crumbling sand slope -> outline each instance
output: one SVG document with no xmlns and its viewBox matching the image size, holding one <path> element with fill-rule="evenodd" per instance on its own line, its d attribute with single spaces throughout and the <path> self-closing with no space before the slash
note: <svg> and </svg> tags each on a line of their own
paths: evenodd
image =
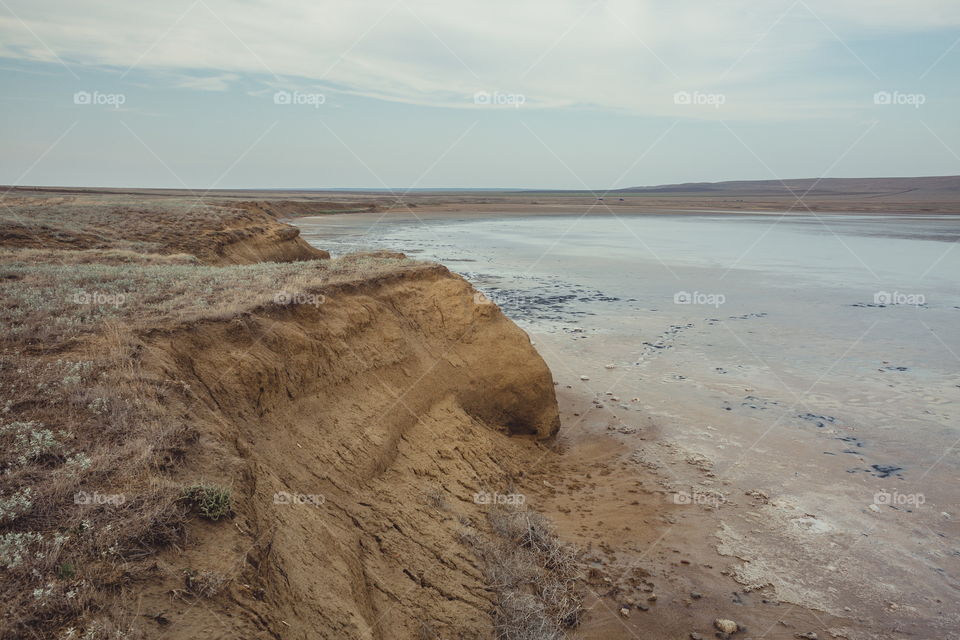
<svg viewBox="0 0 960 640">
<path fill-rule="evenodd" d="M 495 597 L 465 535 L 485 530 L 484 507 L 474 503 L 474 494 L 503 487 L 507 476 L 519 474 L 523 459 L 537 452 L 535 443 L 511 440 L 510 434 L 546 438 L 557 431 L 558 417 L 550 373 L 524 333 L 491 304 L 475 304 L 472 287 L 439 265 L 394 278 L 388 277 L 328 293 L 323 305 L 296 305 L 257 312 L 230 322 L 207 323 L 148 335 L 145 365 L 160 375 L 187 384 L 192 392 L 172 408 L 200 426 L 200 440 L 187 459 L 183 475 L 233 487 L 237 512 L 232 524 L 196 525 L 187 551 L 163 553 L 158 572 L 164 579 L 143 589 L 143 611 L 165 614 L 164 637 L 417 638 L 428 626 L 446 637 L 489 637 Z M 197 607 L 192 600 L 170 600 L 169 591 L 182 586 L 184 568 L 221 573 L 232 580 L 223 593 Z M 288 505 L 278 495 L 306 496 Z"/>
<path fill-rule="evenodd" d="M 571 555 L 550 538 L 540 519 L 484 501 L 485 494 L 510 491 L 543 456 L 559 425 L 553 379 L 526 335 L 464 280 L 443 267 L 388 253 L 284 264 L 256 262 L 258 256 L 287 256 L 283 233 L 253 234 L 251 243 L 224 243 L 213 253 L 189 240 L 175 246 L 168 239 L 191 227 L 203 238 L 218 237 L 236 214 L 214 209 L 211 220 L 171 218 L 171 209 L 142 208 L 161 221 L 152 237 L 144 221 L 109 228 L 120 210 L 27 203 L 16 211 L 41 213 L 0 238 L 0 342 L 0 407 L 0 638 L 365 638 L 488 638 L 502 625 L 544 624 L 553 636 L 579 620 L 579 605 L 568 579 Z"/>
</svg>

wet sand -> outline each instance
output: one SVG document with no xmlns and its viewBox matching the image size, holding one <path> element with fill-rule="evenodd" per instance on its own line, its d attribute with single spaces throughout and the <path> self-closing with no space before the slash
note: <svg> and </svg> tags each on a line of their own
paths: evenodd
<svg viewBox="0 0 960 640">
<path fill-rule="evenodd" d="M 584 638 L 713 636 L 710 624 L 715 617 L 731 618 L 749 628 L 741 637 L 791 638 L 800 633 L 849 638 L 955 638 L 960 625 L 957 475 L 960 405 L 958 258 L 951 250 L 960 230 L 955 216 L 908 222 L 896 216 L 779 217 L 768 214 L 703 216 L 675 222 L 676 214 L 609 219 L 555 216 L 445 214 L 356 214 L 299 220 L 305 239 L 332 251 L 387 247 L 443 262 L 472 281 L 528 331 L 553 371 L 563 412 L 562 455 L 529 472 L 538 490 L 531 502 L 557 522 L 565 536 L 586 548 L 593 562 L 594 609 L 578 633 Z M 874 296 L 885 291 L 926 296 L 923 304 L 884 305 Z M 725 297 L 676 305 L 675 294 Z"/>
</svg>

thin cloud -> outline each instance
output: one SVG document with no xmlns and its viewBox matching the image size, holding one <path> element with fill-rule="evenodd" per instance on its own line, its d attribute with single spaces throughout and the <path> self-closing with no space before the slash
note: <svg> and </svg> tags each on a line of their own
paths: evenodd
<svg viewBox="0 0 960 640">
<path fill-rule="evenodd" d="M 823 0 L 771 2 L 670 3 L 630 0 L 549 0 L 515 3 L 495 1 L 446 3 L 421 1 L 375 0 L 326 6 L 305 0 L 285 2 L 208 0 L 155 3 L 132 10 L 121 0 L 98 2 L 8 0 L 18 19 L 0 14 L 0 57 L 51 62 L 54 56 L 37 41 L 39 37 L 66 65 L 89 65 L 194 76 L 173 86 L 216 91 L 225 89 L 242 77 L 270 77 L 272 81 L 313 82 L 347 93 L 406 103 L 471 108 L 476 91 L 523 94 L 527 106 L 547 108 L 576 106 L 685 117 L 715 118 L 715 110 L 680 109 L 673 95 L 682 91 L 725 95 L 723 117 L 808 117 L 824 107 L 816 72 L 826 61 L 876 84 L 859 59 L 859 41 L 883 34 L 920 32 L 960 25 L 960 5 L 954 0 L 929 0 L 920 7 L 897 0 Z M 838 37 L 847 50 L 837 54 Z"/>
</svg>

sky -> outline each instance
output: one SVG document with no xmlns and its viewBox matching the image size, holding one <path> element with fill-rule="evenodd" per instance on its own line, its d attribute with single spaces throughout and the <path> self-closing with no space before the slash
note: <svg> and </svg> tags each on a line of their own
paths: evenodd
<svg viewBox="0 0 960 640">
<path fill-rule="evenodd" d="M 355 0 L 336 2 L 307 0 L 0 0 L 0 183 L 14 185 L 223 188 L 524 188 L 601 190 L 644 185 L 721 180 L 942 175 L 960 175 L 960 2 L 953 0 Z"/>
</svg>

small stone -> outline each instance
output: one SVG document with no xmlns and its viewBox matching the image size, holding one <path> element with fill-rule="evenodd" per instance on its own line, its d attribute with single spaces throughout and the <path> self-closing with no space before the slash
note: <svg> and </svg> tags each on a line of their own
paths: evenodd
<svg viewBox="0 0 960 640">
<path fill-rule="evenodd" d="M 604 366 L 606 367 L 605 368 L 609 370 L 610 369 L 614 369 L 615 367 L 615 365 L 613 364 L 608 364 Z"/>
<path fill-rule="evenodd" d="M 622 607 L 619 611 L 620 615 L 623 617 L 629 617 L 630 613 L 629 609 L 625 608 L 627 607 Z"/>
<path fill-rule="evenodd" d="M 814 632 L 806 632 L 808 633 L 796 634 L 795 633 L 795 637 L 800 639 L 807 640 L 818 640 L 818 635 Z"/>
<path fill-rule="evenodd" d="M 647 599 L 648 602 L 656 602 L 658 598 L 656 594 L 651 594 Z"/>
<path fill-rule="evenodd" d="M 691 632 L 689 635 L 690 640 L 704 640 L 704 637 L 700 634 L 695 632 Z"/>
<path fill-rule="evenodd" d="M 875 512 L 880 512 L 880 507 L 876 504 L 870 504 L 868 508 L 872 511 Z"/>
<path fill-rule="evenodd" d="M 714 624 L 716 629 L 724 633 L 731 634 L 735 633 L 740 629 L 737 623 L 728 619 L 715 619 Z"/>
<path fill-rule="evenodd" d="M 695 600 L 698 600 L 702 598 L 702 594 L 698 592 L 690 592 L 690 597 Z"/>
<path fill-rule="evenodd" d="M 585 375 L 581 375 L 580 378 L 581 381 L 587 381 L 591 379 L 589 377 Z"/>
</svg>

